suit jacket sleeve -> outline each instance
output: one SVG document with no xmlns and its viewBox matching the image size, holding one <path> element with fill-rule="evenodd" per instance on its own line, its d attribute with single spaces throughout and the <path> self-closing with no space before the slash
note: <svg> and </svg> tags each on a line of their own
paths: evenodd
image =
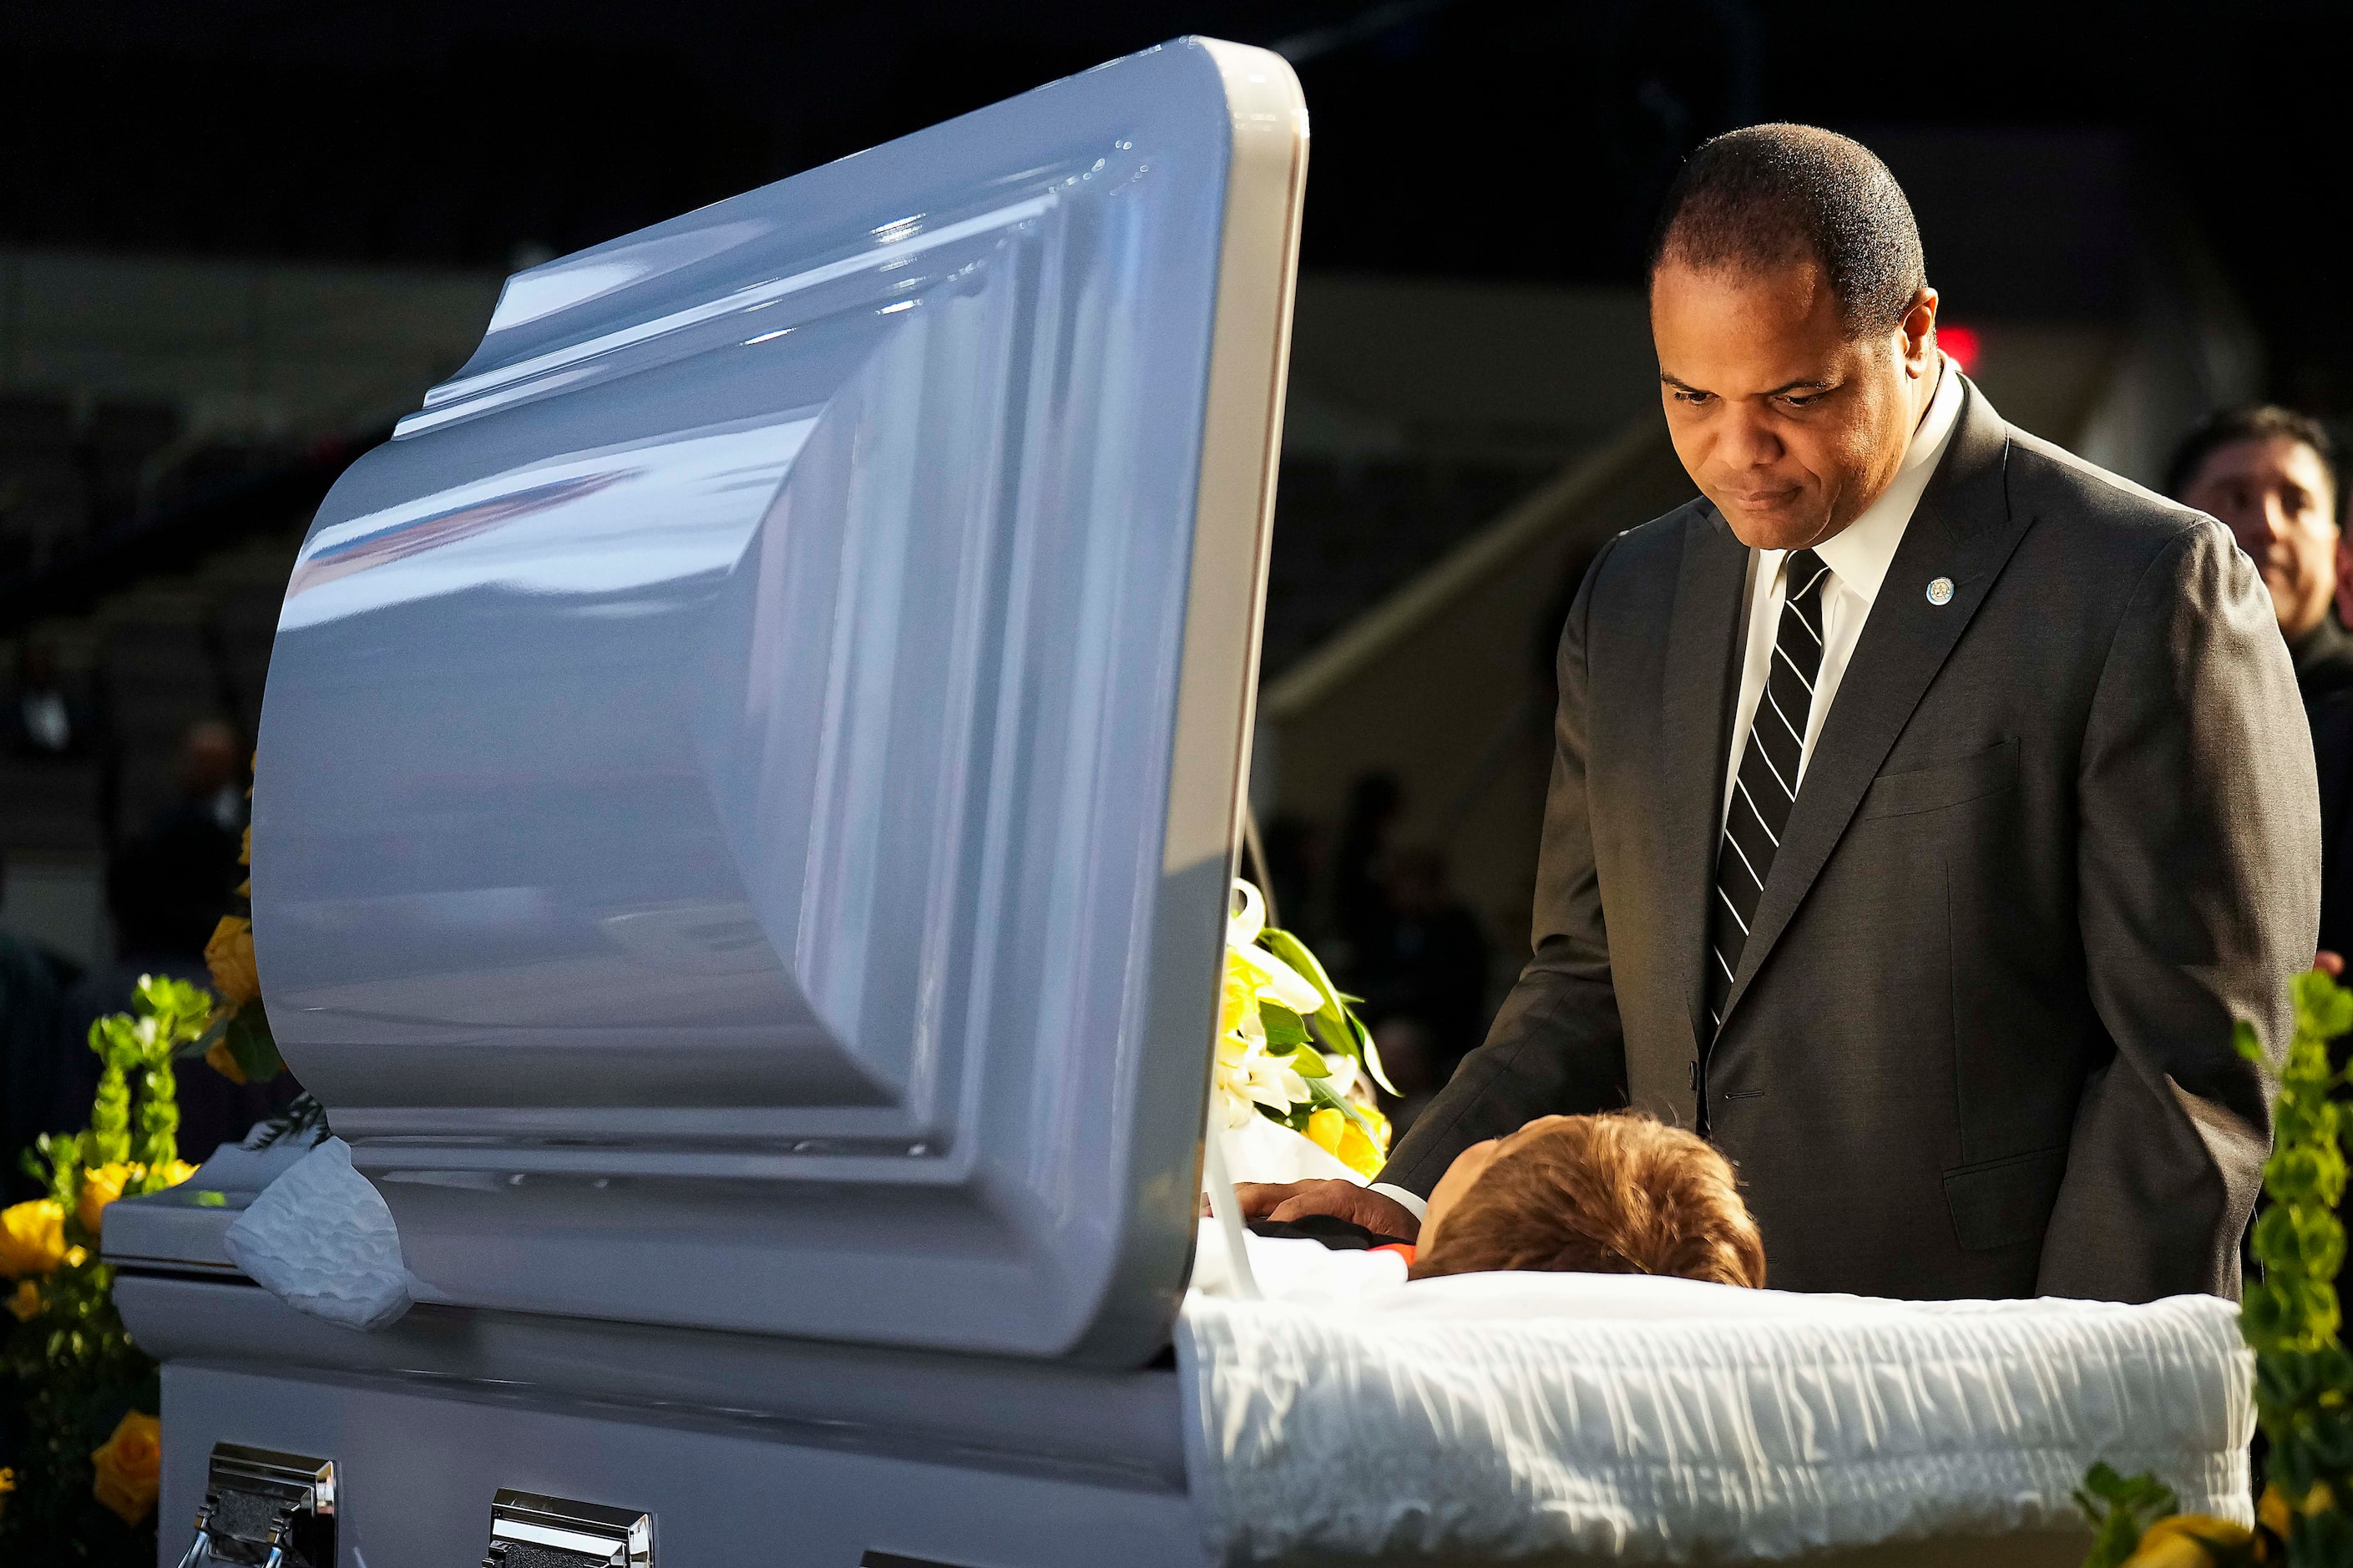
<svg viewBox="0 0 2353 1568">
<path fill-rule="evenodd" d="M 2078 902 L 2090 999 L 2115 1052 L 2086 1081 L 2042 1258 L 2037 1287 L 2042 1294 L 2139 1301 L 2184 1292 L 2238 1294 L 2240 1246 L 2270 1145 L 2270 1074 L 2238 1057 L 2232 1043 L 2234 1020 L 2250 1019 L 2276 1055 L 2293 1026 L 2285 987 L 2312 961 L 2317 925 L 2320 844 L 2314 763 L 2293 672 L 2263 584 L 2219 524 L 2203 520 L 2174 539 L 2146 572 L 2113 641 L 2086 729 L 2079 774 Z"/>
<path fill-rule="evenodd" d="M 1538 1115 L 1612 1110 L 1626 1104 L 1624 1050 L 1593 847 L 1587 785 L 1588 694 L 1587 635 L 1596 585 L 1606 574 L 1614 540 L 1595 558 L 1574 601 L 1560 645 L 1554 759 L 1538 868 L 1533 925 L 1534 955 L 1503 1005 L 1483 1045 L 1466 1057 L 1446 1086 L 1415 1121 L 1377 1181 L 1428 1195 L 1458 1152 L 1472 1143 L 1509 1132 Z"/>
</svg>

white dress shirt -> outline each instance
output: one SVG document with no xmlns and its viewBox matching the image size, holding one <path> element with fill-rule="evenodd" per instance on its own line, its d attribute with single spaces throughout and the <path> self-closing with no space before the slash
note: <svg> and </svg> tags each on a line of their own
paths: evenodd
<svg viewBox="0 0 2353 1568">
<path fill-rule="evenodd" d="M 1940 363 L 1938 385 L 1888 489 L 1846 529 L 1812 548 L 1830 570 L 1822 592 L 1825 637 L 1798 770 L 1800 785 L 1821 727 L 1862 628 L 1914 511 L 1950 439 L 1963 401 L 1959 376 Z M 1786 591 L 1785 551 L 1752 551 L 1746 595 L 1747 631 L 1739 696 L 1725 780 L 1723 812 L 1728 815 L 1733 784 L 1769 669 Z M 1395 1200 L 1419 1219 L 1426 1217 L 1426 1199 L 1397 1185 L 1377 1183 L 1371 1190 Z"/>
<path fill-rule="evenodd" d="M 1943 366 L 1936 389 L 1888 489 L 1847 528 L 1811 548 L 1830 570 L 1821 593 L 1824 630 L 1821 659 L 1802 742 L 1798 782 L 1800 786 L 1823 723 L 1870 611 L 1925 488 L 1949 442 L 1962 402 L 1960 377 Z M 1730 750 L 1726 761 L 1718 831 L 1728 816 L 1736 775 L 1769 672 L 1787 588 L 1784 550 L 1752 551 L 1747 590 L 1746 649 Z"/>
</svg>

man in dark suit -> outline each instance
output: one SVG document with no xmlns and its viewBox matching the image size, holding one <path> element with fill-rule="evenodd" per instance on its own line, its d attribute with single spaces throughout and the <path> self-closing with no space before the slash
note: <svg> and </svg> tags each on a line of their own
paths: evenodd
<svg viewBox="0 0 2353 1568">
<path fill-rule="evenodd" d="M 1532 959 L 1485 1040 L 1416 1122 L 1371 1191 L 1334 1183 L 1244 1190 L 1245 1209 L 1281 1219 L 1330 1213 L 1386 1234 L 1412 1234 L 1419 1203 L 1458 1152 L 1541 1115 L 1630 1105 L 1699 1128 L 1737 1163 L 1779 1288 L 1916 1298 L 2066 1296 L 2131 1300 L 2239 1288 L 2238 1250 L 2270 1140 L 2265 1074 L 2232 1050 L 2234 1018 L 2284 1045 L 2287 980 L 2313 959 L 2319 863 L 2315 779 L 2294 677 L 2262 581 L 2224 529 L 2010 426 L 1934 346 L 1935 309 L 1909 205 L 1883 164 L 1854 142 L 1807 127 L 1757 126 L 1695 153 L 1671 196 L 1651 264 L 1651 314 L 1670 432 L 1703 498 L 1611 542 L 1585 579 L 1560 641 L 1556 759 L 1538 876 Z"/>
</svg>

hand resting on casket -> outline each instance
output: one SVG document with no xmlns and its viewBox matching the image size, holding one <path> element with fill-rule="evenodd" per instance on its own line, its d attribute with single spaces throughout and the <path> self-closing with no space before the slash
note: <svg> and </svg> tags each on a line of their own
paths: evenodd
<svg viewBox="0 0 2353 1568">
<path fill-rule="evenodd" d="M 1639 1113 L 1540 1117 L 1509 1136 L 1473 1144 L 1458 1156 L 1433 1191 L 1419 1229 L 1411 1279 L 1499 1270 L 1658 1275 L 1758 1289 L 1766 1283 L 1765 1259 L 1758 1230 L 1741 1200 L 1731 1164 L 1703 1139 Z M 1237 1185 L 1241 1208 L 1248 1217 L 1290 1221 L 1327 1215 L 1388 1235 L 1416 1235 L 1410 1214 L 1390 1199 L 1343 1181 Z"/>
<path fill-rule="evenodd" d="M 1271 1219 L 1289 1223 L 1321 1215 L 1337 1219 L 1378 1235 L 1415 1239 L 1421 1222 L 1405 1206 L 1356 1183 L 1337 1179 L 1309 1179 L 1287 1183 L 1235 1183 L 1235 1191 L 1242 1218 L 1251 1221 Z"/>
</svg>

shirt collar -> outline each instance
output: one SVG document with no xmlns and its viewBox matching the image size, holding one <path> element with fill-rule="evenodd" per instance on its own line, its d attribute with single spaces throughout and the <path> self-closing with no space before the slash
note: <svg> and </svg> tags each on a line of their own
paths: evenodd
<svg viewBox="0 0 2353 1568">
<path fill-rule="evenodd" d="M 1917 426 L 1894 479 L 1882 496 L 1847 528 L 1812 548 L 1842 584 L 1868 603 L 1873 603 L 1918 502 L 1956 428 L 1962 402 L 1961 375 L 1940 354 L 1939 380 L 1929 405 Z"/>
</svg>

